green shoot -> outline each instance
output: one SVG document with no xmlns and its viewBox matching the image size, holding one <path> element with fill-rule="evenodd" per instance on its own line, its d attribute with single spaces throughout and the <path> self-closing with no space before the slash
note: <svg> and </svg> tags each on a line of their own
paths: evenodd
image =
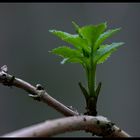
<svg viewBox="0 0 140 140">
<path fill-rule="evenodd" d="M 61 62 L 61 64 L 70 63 L 77 63 L 81 64 L 84 69 L 86 73 L 87 79 L 87 88 L 85 88 L 79 81 L 79 86 L 86 100 L 87 108 L 86 106 L 87 111 L 85 114 L 96 116 L 97 114 L 96 106 L 97 102 L 97 99 L 100 92 L 101 86 L 101 82 L 99 83 L 97 87 L 96 86 L 96 68 L 97 64 L 100 64 L 106 61 L 109 56 L 121 46 L 124 44 L 123 42 L 107 44 L 103 44 L 104 41 L 119 31 L 120 31 L 120 28 L 108 30 L 106 32 L 107 27 L 107 23 L 106 22 L 96 25 L 89 25 L 81 27 L 74 22 L 72 22 L 76 32 L 76 34 L 70 34 L 62 31 L 54 30 L 49 30 L 50 32 L 64 41 L 74 46 L 72 48 L 68 46 L 61 46 L 56 48 L 51 51 L 54 54 L 58 55 L 64 59 Z"/>
</svg>

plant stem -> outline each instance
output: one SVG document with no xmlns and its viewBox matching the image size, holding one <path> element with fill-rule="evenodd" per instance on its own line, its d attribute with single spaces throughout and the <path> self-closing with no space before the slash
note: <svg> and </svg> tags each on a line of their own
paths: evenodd
<svg viewBox="0 0 140 140">
<path fill-rule="evenodd" d="M 96 86 L 96 64 L 94 64 L 93 59 L 93 47 L 91 47 L 90 63 L 88 77 L 88 81 L 89 95 L 93 97 L 95 96 Z"/>
<path fill-rule="evenodd" d="M 86 69 L 87 78 L 88 88 L 88 94 L 89 96 L 87 100 L 86 98 L 86 100 L 87 108 L 86 106 L 87 112 L 85 114 L 96 116 L 97 115 L 96 106 L 97 102 L 96 89 L 96 63 L 94 63 L 93 56 L 93 47 L 91 47 L 91 53 L 89 59 L 89 64 Z"/>
<path fill-rule="evenodd" d="M 88 85 L 89 91 L 89 95 L 93 97 L 95 96 L 96 86 L 96 66 L 94 65 L 89 69 L 88 78 Z"/>
<path fill-rule="evenodd" d="M 89 96 L 87 100 L 86 101 L 87 105 L 86 110 L 87 108 L 87 112 L 84 114 L 93 115 L 91 116 L 96 116 L 97 114 L 96 106 L 97 102 L 96 91 L 96 80 L 95 82 L 96 78 L 95 80 L 96 69 L 96 65 L 92 65 L 91 69 L 89 69 L 88 76 L 88 82 Z"/>
</svg>

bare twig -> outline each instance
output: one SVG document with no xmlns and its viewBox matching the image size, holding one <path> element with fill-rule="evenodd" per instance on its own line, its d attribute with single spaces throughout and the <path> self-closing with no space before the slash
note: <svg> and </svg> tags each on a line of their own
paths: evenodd
<svg viewBox="0 0 140 140">
<path fill-rule="evenodd" d="M 130 137 L 128 134 L 120 129 L 104 117 L 100 116 L 96 116 L 96 117 L 84 115 L 78 115 L 80 116 L 76 116 L 61 118 L 57 119 L 43 122 L 26 128 L 4 135 L 1 137 L 49 137 L 57 135 L 63 133 L 71 131 L 82 130 L 93 133 L 98 136 L 109 137 Z"/>
<path fill-rule="evenodd" d="M 7 73 L 8 69 L 6 65 L 5 64 L 2 68 L 1 66 L 0 77 L 0 83 L 4 84 L 2 85 L 11 86 L 15 86 L 19 88 L 23 89 L 28 92 L 29 92 L 31 97 L 31 94 L 33 98 L 36 99 L 40 100 L 52 107 L 64 115 L 67 116 L 79 115 L 79 113 L 75 111 L 64 105 L 52 97 L 43 89 L 40 90 L 39 88 L 35 87 L 29 83 L 21 79 L 15 77 Z"/>
<path fill-rule="evenodd" d="M 95 117 L 91 116 L 80 115 L 77 111 L 72 110 L 55 99 L 48 94 L 41 85 L 36 85 L 36 87 L 25 81 L 15 77 L 7 73 L 8 69 L 6 65 L 2 67 L 1 66 L 0 75 L 0 83 L 1 83 L 6 86 L 15 86 L 24 90 L 30 93 L 30 96 L 37 100 L 40 100 L 46 103 L 61 113 L 66 116 L 74 116 L 72 117 L 63 118 L 49 121 L 47 121 L 42 123 L 36 124 L 32 126 L 16 131 L 15 132 L 3 135 L 3 137 L 41 137 L 45 136 L 46 137 L 53 136 L 57 134 L 63 133 L 68 131 L 85 130 L 88 132 L 91 132 L 99 136 L 118 137 L 130 137 L 127 133 L 120 129 L 112 123 L 105 118 L 100 116 Z"/>
</svg>

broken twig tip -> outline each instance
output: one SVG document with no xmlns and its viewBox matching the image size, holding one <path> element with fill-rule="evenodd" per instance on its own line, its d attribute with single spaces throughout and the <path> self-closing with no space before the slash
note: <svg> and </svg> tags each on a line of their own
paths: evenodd
<svg viewBox="0 0 140 140">
<path fill-rule="evenodd" d="M 5 65 L 1 67 L 1 71 L 3 71 L 7 73 L 8 72 L 8 68 L 7 65 Z"/>
</svg>

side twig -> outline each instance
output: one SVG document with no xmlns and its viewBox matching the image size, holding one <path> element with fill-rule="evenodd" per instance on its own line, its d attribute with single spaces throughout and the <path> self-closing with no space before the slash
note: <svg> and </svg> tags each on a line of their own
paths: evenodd
<svg viewBox="0 0 140 140">
<path fill-rule="evenodd" d="M 43 122 L 26 128 L 4 135 L 1 137 L 49 137 L 57 135 L 62 133 L 74 131 L 79 130 L 85 130 L 85 131 L 93 133 L 98 136 L 109 137 L 130 137 L 127 133 L 120 129 L 104 117 L 100 116 L 96 116 L 96 117 L 84 115 L 78 115 L 80 116 L 76 116 L 61 118 L 57 119 Z"/>
<path fill-rule="evenodd" d="M 29 95 L 35 99 L 42 101 L 55 109 L 59 112 L 66 116 L 80 115 L 79 114 L 79 113 L 75 111 L 64 105 L 49 95 L 43 88 L 39 88 L 38 85 L 38 83 L 36 87 L 35 87 L 29 83 L 21 79 L 17 78 L 16 77 L 11 75 L 6 72 L 8 72 L 7 67 L 5 64 L 2 68 L 1 66 L 0 77 L 0 83 L 1 83 L 6 86 L 13 86 L 23 89 L 29 93 L 30 93 Z"/>
<path fill-rule="evenodd" d="M 66 116 L 73 116 L 71 117 L 63 118 L 44 122 L 42 123 L 36 124 L 32 126 L 7 134 L 6 134 L 1 137 L 41 137 L 45 136 L 46 137 L 53 136 L 57 134 L 63 133 L 68 131 L 85 130 L 86 132 L 90 132 L 99 136 L 110 137 L 130 137 L 127 133 L 120 129 L 112 123 L 105 118 L 100 116 L 93 117 L 93 116 L 80 115 L 77 111 L 75 111 L 64 105 L 49 95 L 44 89 L 41 85 L 37 84 L 36 87 L 27 82 L 9 74 L 8 75 L 8 70 L 6 65 L 2 67 L 1 66 L 0 75 L 0 83 L 1 83 L 6 86 L 14 86 L 23 89 L 31 94 L 30 95 L 30 96 L 37 100 L 42 101 L 55 109 L 61 113 Z"/>
</svg>

